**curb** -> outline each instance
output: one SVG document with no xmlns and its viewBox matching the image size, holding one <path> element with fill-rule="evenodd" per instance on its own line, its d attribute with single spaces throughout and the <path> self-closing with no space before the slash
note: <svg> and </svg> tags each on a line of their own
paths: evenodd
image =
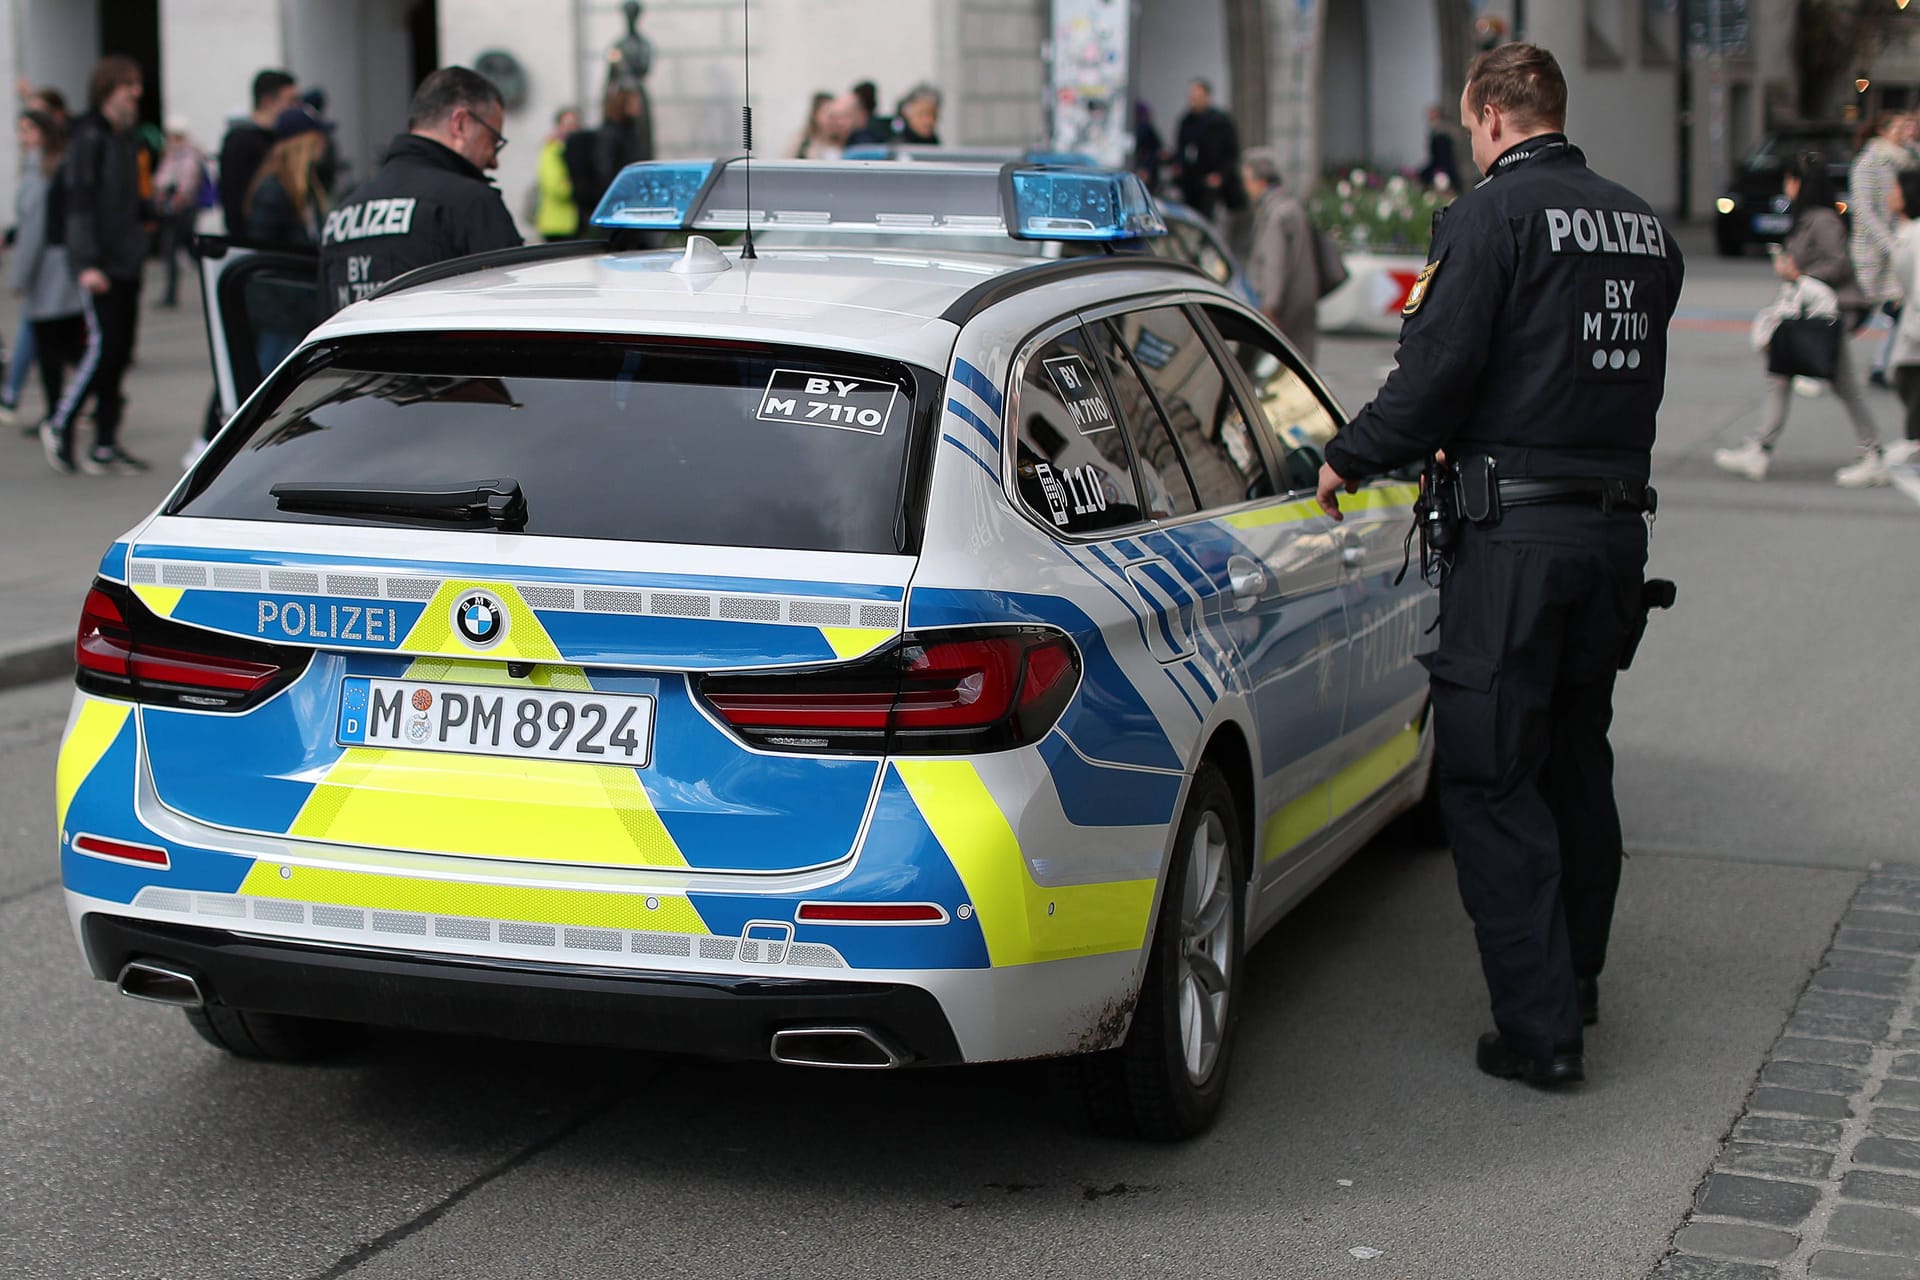
<svg viewBox="0 0 1920 1280">
<path fill-rule="evenodd" d="M 0 690 L 56 679 L 69 678 L 73 671 L 73 638 L 64 631 L 0 645 Z"/>
</svg>

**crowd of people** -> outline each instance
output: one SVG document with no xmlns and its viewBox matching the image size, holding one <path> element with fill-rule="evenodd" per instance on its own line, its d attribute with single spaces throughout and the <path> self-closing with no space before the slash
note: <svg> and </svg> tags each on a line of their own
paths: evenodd
<svg viewBox="0 0 1920 1280">
<path fill-rule="evenodd" d="M 1845 410 L 1856 439 L 1857 459 L 1835 471 L 1835 482 L 1845 488 L 1888 485 L 1891 466 L 1920 462 L 1920 304 L 1920 260 L 1920 116 L 1891 110 L 1869 119 L 1857 140 L 1844 205 L 1835 193 L 1828 157 L 1817 150 L 1788 157 L 1783 182 L 1792 224 L 1772 260 L 1783 285 L 1776 301 L 1757 317 L 1752 336 L 1757 349 L 1770 350 L 1784 321 L 1831 318 L 1843 335 L 1827 376 L 1812 378 L 1775 370 L 1782 362 L 1770 360 L 1761 430 L 1739 446 L 1715 451 L 1718 467 L 1751 480 L 1765 480 L 1784 432 L 1794 386 L 1818 395 L 1822 381 L 1830 387 Z M 1883 446 L 1847 336 L 1883 317 L 1889 330 L 1870 366 L 1866 383 L 1898 389 L 1905 413 L 1902 436 Z"/>
</svg>

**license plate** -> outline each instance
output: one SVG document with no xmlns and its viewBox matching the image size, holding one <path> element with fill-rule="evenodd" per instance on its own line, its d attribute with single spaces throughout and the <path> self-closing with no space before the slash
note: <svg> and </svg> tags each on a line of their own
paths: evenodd
<svg viewBox="0 0 1920 1280">
<path fill-rule="evenodd" d="M 1753 215 L 1752 224 L 1755 232 L 1763 234 L 1781 234 L 1789 230 L 1792 224 L 1791 214 L 1766 213 Z"/>
<path fill-rule="evenodd" d="M 462 685 L 359 677 L 345 679 L 335 735 L 339 745 L 422 750 L 644 767 L 649 762 L 654 710 L 653 697 L 544 689 Z"/>
</svg>

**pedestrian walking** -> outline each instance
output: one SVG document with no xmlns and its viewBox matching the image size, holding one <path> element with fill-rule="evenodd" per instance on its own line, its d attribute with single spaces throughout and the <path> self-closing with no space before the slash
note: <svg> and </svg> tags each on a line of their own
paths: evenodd
<svg viewBox="0 0 1920 1280">
<path fill-rule="evenodd" d="M 1263 146 L 1244 151 L 1241 160 L 1242 181 L 1254 206 L 1251 246 L 1245 267 L 1263 312 L 1311 364 L 1316 344 L 1316 314 L 1320 283 L 1313 228 L 1302 202 L 1284 190 L 1277 152 Z"/>
<path fill-rule="evenodd" d="M 1920 304 L 1906 306 L 1896 326 L 1896 343 L 1891 362 L 1894 384 L 1902 400 L 1904 411 L 1904 437 L 1886 446 L 1883 457 L 1888 466 L 1920 462 Z M 1900 172 L 1894 190 L 1893 210 L 1898 219 L 1892 261 L 1896 283 L 1906 298 L 1920 299 L 1920 168 L 1909 168 Z"/>
<path fill-rule="evenodd" d="M 50 221 L 64 220 L 64 195 L 56 181 L 66 148 L 66 131 L 56 118 L 39 110 L 27 110 L 18 123 L 18 140 L 30 163 L 23 169 L 16 199 L 16 233 L 10 265 L 10 285 L 21 300 L 23 330 L 14 358 L 37 363 L 48 412 L 61 401 L 68 369 L 78 363 L 86 347 L 85 304 L 61 236 L 50 235 Z"/>
<path fill-rule="evenodd" d="M 1667 361 L 1666 332 L 1683 278 L 1681 254 L 1645 200 L 1594 173 L 1564 132 L 1567 83 L 1551 52 L 1517 41 L 1478 55 L 1470 65 L 1460 106 L 1475 165 L 1489 177 L 1450 206 L 1406 305 L 1397 365 L 1373 401 L 1327 444 L 1318 502 L 1338 520 L 1337 494 L 1361 480 L 1443 451 L 1462 517 L 1442 584 L 1439 645 L 1421 660 L 1429 668 L 1438 801 L 1452 845 L 1462 899 L 1473 922 L 1497 1029 L 1480 1037 L 1475 1060 L 1486 1074 L 1554 1086 L 1585 1078 L 1583 1026 L 1598 1020 L 1598 992 L 1623 856 L 1608 740 L 1614 681 L 1645 615 L 1641 596 L 1654 494 L 1647 480 Z"/>
<path fill-rule="evenodd" d="M 76 120 L 61 171 L 60 196 L 64 201 L 63 242 L 83 298 L 86 344 L 77 373 L 39 432 L 51 468 L 68 475 L 77 467 L 86 474 L 128 474 L 146 471 L 149 465 L 120 448 L 118 434 L 125 405 L 122 385 L 136 336 L 149 213 L 140 197 L 139 143 L 134 134 L 143 87 L 139 65 L 124 55 L 109 55 L 98 62 L 89 80 L 89 111 Z M 76 457 L 73 435 L 81 406 L 93 400 L 95 433 L 92 449 Z"/>
<path fill-rule="evenodd" d="M 371 294 L 406 271 L 454 257 L 523 243 L 497 188 L 486 176 L 506 144 L 503 99 L 494 84 L 471 70 L 457 66 L 435 70 L 420 84 L 409 105 L 409 130 L 392 140 L 380 169 L 346 197 L 324 220 L 320 241 L 320 306 L 324 316 Z"/>
<path fill-rule="evenodd" d="M 1835 208 L 1835 198 L 1824 154 L 1813 151 L 1790 157 L 1782 180 L 1793 222 L 1774 263 L 1777 274 L 1789 284 L 1806 274 L 1832 288 L 1841 314 L 1843 333 L 1853 332 L 1865 312 L 1866 301 L 1847 250 L 1847 232 Z M 1835 472 L 1835 482 L 1845 488 L 1888 484 L 1876 426 L 1864 398 L 1849 339 L 1842 338 L 1830 384 L 1849 417 L 1859 447 L 1859 459 Z M 1715 450 L 1714 461 L 1720 468 L 1758 482 L 1767 476 L 1773 452 L 1783 434 L 1791 401 L 1791 377 L 1768 373 L 1766 406 L 1759 434 L 1735 448 Z"/>
<path fill-rule="evenodd" d="M 179 257 L 189 249 L 209 179 L 205 154 L 190 139 L 190 123 L 185 117 L 173 116 L 166 122 L 167 147 L 153 178 L 160 223 L 160 253 L 166 264 L 166 289 L 158 305 L 170 309 L 178 306 Z"/>
<path fill-rule="evenodd" d="M 575 107 L 563 107 L 555 114 L 553 130 L 543 142 L 536 169 L 536 198 L 534 221 L 536 231 L 547 241 L 566 240 L 577 237 L 582 218 L 591 215 L 592 210 L 579 208 L 565 158 L 567 140 L 580 129 L 580 113 Z"/>
<path fill-rule="evenodd" d="M 1458 189 L 1459 182 L 1454 135 L 1447 128 L 1440 106 L 1434 105 L 1427 109 L 1427 161 L 1418 175 L 1423 185 L 1445 192 Z"/>
<path fill-rule="evenodd" d="M 1134 105 L 1134 149 L 1133 162 L 1134 170 L 1151 194 L 1159 191 L 1165 157 L 1164 141 L 1153 121 L 1151 107 L 1144 101 L 1136 101 Z"/>
<path fill-rule="evenodd" d="M 892 133 L 892 120 L 878 113 L 878 89 L 872 80 L 861 80 L 849 89 L 849 115 L 850 127 L 847 146 L 884 145 L 890 141 Z"/>
<path fill-rule="evenodd" d="M 1869 312 L 1884 309 L 1895 315 L 1901 301 L 1893 279 L 1891 256 L 1893 241 L 1890 202 L 1899 171 L 1913 166 L 1913 158 L 1903 141 L 1908 131 L 1910 117 L 1901 112 L 1881 112 L 1855 141 L 1859 148 L 1849 174 L 1848 203 L 1851 225 L 1849 251 L 1862 299 Z M 1888 386 L 1885 372 L 1894 337 L 1890 332 L 1870 370 L 1869 381 L 1878 386 Z"/>
<path fill-rule="evenodd" d="M 263 69 L 255 75 L 251 88 L 253 107 L 251 115 L 232 120 L 220 147 L 218 191 L 226 231 L 229 236 L 243 235 L 245 224 L 244 202 L 257 170 L 278 138 L 274 127 L 282 112 L 300 105 L 298 84 L 290 72 L 279 69 Z"/>
<path fill-rule="evenodd" d="M 1188 110 L 1177 124 L 1173 176 L 1184 202 L 1206 218 L 1213 218 L 1217 207 L 1224 205 L 1227 212 L 1239 212 L 1247 206 L 1247 196 L 1240 184 L 1239 169 L 1240 148 L 1236 126 L 1229 115 L 1214 105 L 1210 82 L 1198 78 L 1189 83 Z"/>
</svg>

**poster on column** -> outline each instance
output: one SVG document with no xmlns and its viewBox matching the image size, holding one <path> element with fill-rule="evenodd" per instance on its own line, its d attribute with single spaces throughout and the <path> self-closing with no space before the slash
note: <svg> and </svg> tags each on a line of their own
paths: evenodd
<svg viewBox="0 0 1920 1280">
<path fill-rule="evenodd" d="M 1130 166 L 1132 148 L 1131 71 L 1132 0 L 1051 0 L 1050 124 L 1051 144 L 1055 151 L 1086 154 L 1102 165 L 1124 168 Z"/>
</svg>

